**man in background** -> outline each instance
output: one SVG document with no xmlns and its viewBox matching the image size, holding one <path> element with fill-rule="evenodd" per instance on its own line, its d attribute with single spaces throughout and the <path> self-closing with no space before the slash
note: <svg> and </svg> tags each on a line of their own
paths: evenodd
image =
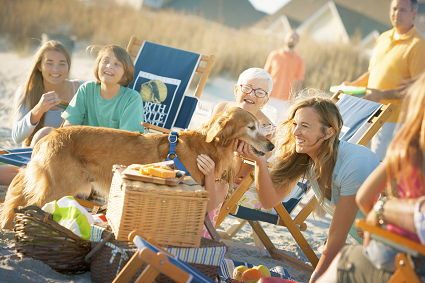
<svg viewBox="0 0 425 283">
<path fill-rule="evenodd" d="M 271 75 L 273 82 L 273 89 L 270 95 L 270 101 L 267 103 L 277 108 L 278 112 L 278 119 L 285 119 L 287 111 L 290 105 L 290 101 L 293 96 L 297 95 L 301 89 L 303 79 L 304 81 L 305 65 L 304 60 L 300 57 L 294 49 L 299 40 L 298 34 L 293 30 L 285 35 L 285 44 L 283 48 L 271 52 L 268 57 L 264 69 Z"/>
<path fill-rule="evenodd" d="M 371 150 L 377 154 L 378 158 L 382 161 L 385 156 L 387 148 L 392 139 L 398 118 L 403 96 L 400 92 L 413 81 L 425 70 L 425 37 L 414 27 L 414 19 L 416 15 L 418 7 L 418 0 L 392 0 L 390 8 L 390 19 L 393 27 L 394 28 L 381 34 L 374 47 L 371 59 L 369 65 L 369 70 L 353 82 L 344 82 L 343 85 L 354 86 L 367 86 L 366 94 L 363 98 L 383 104 L 393 103 L 397 107 L 395 111 L 374 137 L 371 142 Z"/>
</svg>

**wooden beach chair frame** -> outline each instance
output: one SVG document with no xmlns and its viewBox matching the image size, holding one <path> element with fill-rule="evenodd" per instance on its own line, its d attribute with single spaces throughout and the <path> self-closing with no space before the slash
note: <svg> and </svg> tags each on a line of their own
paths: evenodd
<svg viewBox="0 0 425 283">
<path fill-rule="evenodd" d="M 145 262 L 147 266 L 136 280 L 135 283 L 150 283 L 154 281 L 157 276 L 161 273 L 166 275 L 173 280 L 180 283 L 192 282 L 192 275 L 188 272 L 175 265 L 170 259 L 174 259 L 174 255 L 161 248 L 151 237 L 145 240 L 150 244 L 157 248 L 160 251 L 156 253 L 147 247 L 138 250 L 127 263 L 114 280 L 113 283 L 128 283 Z M 129 241 L 133 242 L 138 237 L 142 234 L 135 230 L 128 235 Z M 199 272 L 182 261 L 179 261 L 180 264 L 186 267 L 188 271 L 192 271 L 194 273 Z M 202 282 L 209 282 L 213 283 L 214 281 L 203 275 Z"/>
<path fill-rule="evenodd" d="M 390 103 L 386 105 L 382 105 L 378 111 L 369 119 L 370 126 L 367 130 L 356 142 L 356 144 L 366 146 L 370 141 L 373 137 L 383 125 L 393 113 L 395 111 L 396 107 L 394 104 Z M 334 94 L 331 99 L 336 103 L 344 96 L 349 95 L 340 90 Z"/>
<path fill-rule="evenodd" d="M 355 223 L 357 227 L 365 231 L 369 231 L 371 233 L 371 237 L 377 240 L 401 250 L 407 251 L 398 253 L 395 259 L 396 270 L 388 283 L 404 282 L 415 283 L 423 282 L 414 271 L 414 268 L 411 256 L 421 255 L 425 256 L 425 246 L 415 241 L 395 233 L 390 232 L 378 226 L 374 226 L 369 224 L 364 220 L 357 219 Z"/>
<path fill-rule="evenodd" d="M 199 99 L 202 93 L 204 87 L 213 65 L 215 59 L 215 55 L 209 55 L 209 56 L 201 54 L 201 58 L 195 72 L 201 74 L 195 92 L 194 96 Z M 129 54 L 135 60 L 142 45 L 143 45 L 144 41 L 139 39 L 135 36 L 132 36 L 128 44 L 126 49 Z M 148 123 L 142 122 L 141 125 L 145 127 L 146 130 L 152 130 L 166 133 L 170 133 L 172 129 L 168 129 L 161 127 L 155 126 Z"/>
<path fill-rule="evenodd" d="M 289 231 L 308 259 L 313 266 L 312 267 L 279 251 L 273 244 L 270 239 L 262 228 L 258 221 L 248 221 L 258 238 L 268 251 L 272 258 L 280 260 L 292 266 L 297 269 L 305 272 L 311 275 L 318 262 L 318 258 L 304 237 L 301 232 L 307 230 L 307 224 L 304 222 L 318 204 L 317 198 L 313 196 L 304 207 L 293 219 L 285 208 L 281 202 L 274 208 L 279 217 L 279 221 L 278 225 L 287 227 Z M 215 227 L 218 228 L 230 212 L 233 215 L 237 210 L 237 203 L 249 188 L 254 181 L 253 167 L 251 170 L 232 194 L 229 199 L 224 202 L 220 211 Z M 386 105 L 382 105 L 376 113 L 368 121 L 371 125 L 356 143 L 357 144 L 365 146 L 382 126 L 396 108 L 392 103 Z M 246 222 L 242 221 L 239 225 L 235 225 L 231 230 L 224 234 L 220 233 L 221 237 L 225 239 L 231 238 Z M 331 99 L 336 103 L 345 95 L 341 90 L 333 95 Z"/>
</svg>

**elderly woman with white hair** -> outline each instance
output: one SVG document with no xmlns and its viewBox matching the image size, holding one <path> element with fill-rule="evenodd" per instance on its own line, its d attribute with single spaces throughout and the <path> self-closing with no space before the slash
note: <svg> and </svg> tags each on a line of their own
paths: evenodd
<svg viewBox="0 0 425 283">
<path fill-rule="evenodd" d="M 242 72 L 237 83 L 234 87 L 235 102 L 229 102 L 227 101 L 217 104 L 213 111 L 213 115 L 223 112 L 232 107 L 239 107 L 246 110 L 255 116 L 260 122 L 263 132 L 268 138 L 272 138 L 274 126 L 270 119 L 260 110 L 265 106 L 269 99 L 269 95 L 273 88 L 273 82 L 271 76 L 264 69 L 258 68 L 250 68 Z M 236 178 L 235 183 L 238 184 L 244 176 L 248 173 L 251 168 L 245 164 L 242 163 L 240 158 L 237 158 L 236 163 Z M 271 156 L 270 152 L 267 157 Z M 238 174 L 238 168 L 240 169 Z"/>
<path fill-rule="evenodd" d="M 246 70 L 240 75 L 237 83 L 234 87 L 235 102 L 231 102 L 225 101 L 217 104 L 213 111 L 213 115 L 223 112 L 232 107 L 239 107 L 248 111 L 260 120 L 260 123 L 265 126 L 273 125 L 270 119 L 260 110 L 265 106 L 269 99 L 269 95 L 273 87 L 272 77 L 264 70 L 260 68 L 251 68 Z"/>
<path fill-rule="evenodd" d="M 213 115 L 223 112 L 232 107 L 239 107 L 246 110 L 255 116 L 260 122 L 262 128 L 262 132 L 270 139 L 272 139 L 275 127 L 271 121 L 261 110 L 265 106 L 269 99 L 269 94 L 272 90 L 273 86 L 273 82 L 271 76 L 264 70 L 260 68 L 249 68 L 240 74 L 237 84 L 234 87 L 235 102 L 225 101 L 217 104 L 213 111 Z M 239 202 L 238 204 L 250 208 L 270 212 L 273 210 L 271 209 L 264 210 L 259 200 L 254 187 L 252 187 L 244 194 L 243 202 Z M 241 158 L 235 156 L 235 165 L 236 176 L 235 183 L 236 188 L 240 182 L 252 168 L 253 166 L 243 163 Z M 213 224 L 218 216 L 219 209 L 215 209 L 214 216 L 211 216 Z M 230 195 L 234 190 L 234 188 L 229 188 Z M 270 153 L 265 156 L 270 157 L 272 153 Z"/>
<path fill-rule="evenodd" d="M 227 101 L 219 103 L 213 110 L 213 115 L 219 114 L 233 107 L 239 107 L 248 111 L 258 119 L 262 125 L 262 129 L 265 135 L 272 139 L 274 125 L 270 120 L 261 110 L 269 99 L 269 94 L 272 90 L 273 84 L 271 76 L 264 70 L 260 68 L 251 68 L 246 70 L 240 75 L 237 83 L 234 88 L 235 102 L 231 102 Z M 209 191 L 216 190 L 216 199 L 224 199 L 225 193 L 232 193 L 234 188 L 228 188 L 228 185 L 224 186 L 217 180 L 208 182 L 215 166 L 214 162 L 207 155 L 200 155 L 198 158 L 198 168 L 205 174 L 206 180 L 205 189 Z M 235 156 L 236 179 L 235 182 L 236 186 L 245 175 L 253 166 L 242 163 L 242 159 Z M 250 191 L 246 191 L 244 206 L 258 209 L 260 204 L 254 188 Z M 211 210 L 207 208 L 211 221 L 215 226 L 221 206 L 221 202 L 215 209 Z M 205 226 L 202 232 L 202 237 L 210 238 Z"/>
</svg>

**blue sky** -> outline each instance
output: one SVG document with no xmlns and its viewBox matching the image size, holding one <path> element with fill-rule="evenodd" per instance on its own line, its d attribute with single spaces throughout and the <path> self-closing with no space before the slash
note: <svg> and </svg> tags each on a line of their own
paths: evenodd
<svg viewBox="0 0 425 283">
<path fill-rule="evenodd" d="M 249 0 L 254 7 L 258 10 L 262 11 L 269 14 L 272 14 L 278 10 L 288 2 L 292 0 Z"/>
</svg>

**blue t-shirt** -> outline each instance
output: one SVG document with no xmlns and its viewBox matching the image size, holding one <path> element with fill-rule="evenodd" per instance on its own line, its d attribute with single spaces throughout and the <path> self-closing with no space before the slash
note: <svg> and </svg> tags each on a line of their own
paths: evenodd
<svg viewBox="0 0 425 283">
<path fill-rule="evenodd" d="M 132 131 L 138 131 L 143 133 L 144 129 L 139 123 L 144 122 L 143 101 L 139 93 L 129 88 L 121 86 L 119 93 L 111 99 L 105 99 L 101 97 L 100 92 L 101 85 L 93 81 L 84 83 L 79 89 L 76 95 L 74 96 L 66 110 L 62 113 L 62 117 L 74 125 L 87 125 L 97 127 L 104 127 Z"/>
<path fill-rule="evenodd" d="M 325 200 L 326 201 L 321 206 L 332 216 L 340 196 L 346 196 L 355 195 L 365 180 L 375 169 L 380 163 L 378 156 L 369 149 L 363 146 L 343 141 L 340 141 L 338 148 L 336 164 L 335 165 L 332 176 L 332 194 L 330 202 Z M 320 200 L 321 196 L 321 192 L 318 186 L 317 180 L 311 180 L 312 187 L 316 195 Z M 353 226 L 349 234 L 360 243 L 363 241 L 357 236 L 356 228 Z M 355 219 L 362 218 L 366 218 L 359 208 Z"/>
</svg>

